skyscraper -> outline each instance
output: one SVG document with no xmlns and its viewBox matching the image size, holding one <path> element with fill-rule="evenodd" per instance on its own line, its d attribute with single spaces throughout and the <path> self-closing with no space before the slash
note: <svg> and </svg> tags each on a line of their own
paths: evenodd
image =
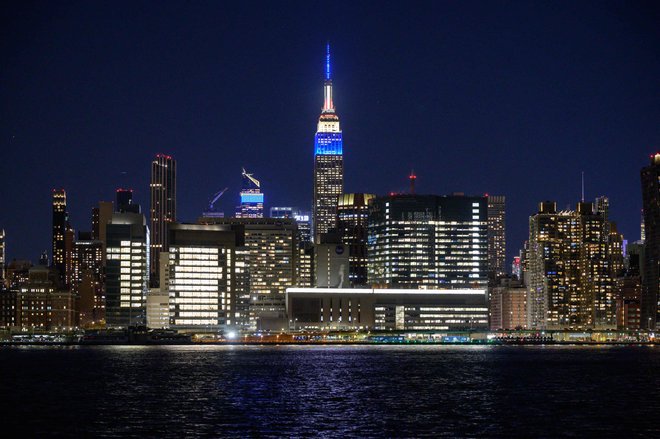
<svg viewBox="0 0 660 439">
<path fill-rule="evenodd" d="M 593 203 L 579 202 L 576 211 L 557 211 L 555 202 L 541 202 L 538 213 L 530 217 L 529 249 L 527 254 L 529 275 L 528 290 L 528 327 L 543 329 L 585 329 L 589 328 L 610 329 L 616 327 L 616 277 L 622 266 L 622 238 L 615 230 L 608 235 L 604 231 L 609 228 L 602 214 L 594 212 Z"/>
<path fill-rule="evenodd" d="M 655 329 L 659 319 L 658 312 L 660 308 L 660 151 L 651 156 L 651 164 L 641 170 L 641 175 L 644 222 L 644 251 L 641 308 L 641 328 L 646 329 Z"/>
<path fill-rule="evenodd" d="M 131 212 L 138 213 L 135 208 L 139 209 L 139 205 L 134 205 L 132 200 L 133 194 L 133 190 L 131 189 L 117 188 L 116 193 L 115 212 Z"/>
<path fill-rule="evenodd" d="M 150 252 L 150 263 L 151 271 L 150 278 L 153 285 L 157 285 L 159 281 L 159 259 L 161 251 L 168 251 L 168 225 L 176 220 L 176 161 L 170 156 L 162 154 L 157 154 L 151 165 L 150 200 L 151 198 L 150 219 Z"/>
<path fill-rule="evenodd" d="M 314 168 L 313 219 L 313 235 L 316 242 L 321 234 L 326 233 L 331 229 L 336 228 L 337 214 L 337 204 L 338 198 L 343 192 L 343 144 L 339 118 L 335 110 L 332 93 L 332 84 L 330 64 L 330 49 L 327 45 L 324 93 L 324 104 L 319 118 L 315 140 Z"/>
<path fill-rule="evenodd" d="M 395 288 L 462 288 L 471 287 L 482 288 L 486 286 L 488 261 L 487 244 L 487 198 L 459 195 L 445 196 L 401 194 L 375 198 L 370 204 L 368 226 L 368 283 Z"/>
<path fill-rule="evenodd" d="M 65 242 L 68 225 L 68 218 L 66 194 L 65 189 L 53 189 L 52 194 L 52 262 L 53 266 L 57 271 L 61 283 L 64 285 L 66 273 L 66 244 Z"/>
<path fill-rule="evenodd" d="M 0 229 L 0 290 L 4 283 L 5 278 L 5 274 L 6 254 L 5 233 L 4 229 Z"/>
<path fill-rule="evenodd" d="M 236 248 L 237 272 L 240 267 L 239 262 L 244 263 L 246 287 L 242 292 L 237 289 L 235 306 L 237 323 L 242 326 L 248 323 L 255 329 L 281 329 L 281 322 L 285 321 L 284 296 L 285 289 L 296 283 L 297 235 L 297 223 L 292 219 L 256 218 L 199 218 L 198 223 L 230 226 L 244 235 L 243 243 Z M 249 312 L 249 322 L 246 321 L 245 312 Z"/>
<path fill-rule="evenodd" d="M 149 230 L 144 215 L 130 212 L 114 213 L 106 231 L 106 322 L 109 327 L 124 327 L 145 323 L 146 297 L 149 281 L 149 249 Z"/>
<path fill-rule="evenodd" d="M 488 201 L 488 248 L 489 270 L 489 276 L 493 279 L 506 273 L 505 267 L 506 251 L 505 218 L 505 196 L 487 195 Z"/>
<path fill-rule="evenodd" d="M 342 243 L 348 246 L 349 254 L 349 271 L 348 275 L 351 286 L 367 285 L 367 267 L 368 263 L 367 254 L 367 228 L 369 209 L 369 201 L 375 198 L 375 195 L 362 193 L 352 193 L 350 194 L 343 194 L 339 197 L 338 204 L 338 232 Z"/>
<path fill-rule="evenodd" d="M 240 204 L 237 208 L 236 213 L 236 218 L 263 218 L 263 213 L 264 195 L 261 191 L 261 182 L 255 178 L 243 168 L 242 171 L 242 180 L 243 184 L 240 194 Z"/>
</svg>

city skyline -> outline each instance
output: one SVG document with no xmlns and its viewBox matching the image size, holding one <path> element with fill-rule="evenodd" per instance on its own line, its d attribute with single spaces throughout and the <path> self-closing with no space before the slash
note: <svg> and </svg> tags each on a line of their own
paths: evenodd
<svg viewBox="0 0 660 439">
<path fill-rule="evenodd" d="M 4 65 L 8 80 L 1 99 L 16 110 L 3 117 L 2 162 L 14 164 L 3 168 L 3 201 L 20 213 L 3 209 L 0 225 L 6 232 L 8 258 L 36 260 L 41 252 L 50 247 L 49 200 L 51 188 L 65 188 L 71 225 L 77 230 L 91 230 L 90 209 L 102 200 L 112 200 L 117 187 L 131 187 L 144 213 L 149 205 L 149 162 L 156 153 L 171 154 L 179 163 L 179 221 L 193 222 L 216 190 L 229 185 L 230 191 L 223 197 L 221 209 L 230 215 L 236 203 L 240 185 L 234 170 L 244 165 L 261 177 L 269 189 L 266 209 L 283 204 L 311 211 L 313 129 L 320 105 L 324 45 L 329 38 L 333 48 L 335 101 L 340 108 L 347 135 L 345 192 L 367 192 L 383 195 L 390 192 L 407 192 L 407 175 L 412 167 L 417 172 L 417 193 L 445 195 L 458 190 L 470 195 L 499 194 L 507 196 L 507 267 L 527 236 L 527 220 L 541 200 L 557 200 L 560 209 L 580 199 L 580 171 L 585 171 L 587 200 L 606 194 L 611 200 L 610 216 L 628 241 L 639 240 L 639 211 L 641 204 L 639 173 L 650 154 L 660 149 L 657 100 L 659 86 L 650 80 L 660 72 L 660 63 L 650 55 L 659 34 L 649 26 L 653 19 L 631 9 L 623 15 L 641 36 L 609 19 L 605 11 L 587 5 L 566 7 L 554 12 L 543 6 L 523 5 L 510 9 L 514 16 L 533 8 L 541 31 L 518 23 L 499 40 L 486 44 L 484 32 L 463 43 L 474 51 L 453 49 L 435 37 L 411 55 L 389 34 L 382 43 L 366 36 L 366 31 L 337 29 L 356 18 L 336 15 L 328 29 L 315 29 L 311 37 L 289 48 L 309 25 L 297 21 L 311 12 L 304 6 L 291 21 L 292 29 L 278 33 L 282 40 L 246 43 L 222 48 L 223 59 L 240 59 L 226 74 L 227 83 L 210 79 L 221 71 L 219 64 L 204 63 L 192 72 L 207 79 L 190 80 L 186 71 L 169 68 L 191 96 L 159 94 L 172 80 L 160 77 L 153 87 L 112 98 L 123 87 L 137 85 L 124 76 L 146 72 L 102 61 L 91 65 L 88 50 L 75 39 L 90 32 L 85 27 L 68 30 L 43 18 L 37 36 L 56 31 L 55 48 L 71 51 L 82 75 L 114 66 L 121 73 L 111 92 L 98 92 L 98 78 L 90 76 L 79 85 L 60 79 L 71 96 L 61 99 L 50 96 L 50 88 L 35 87 L 27 93 L 34 99 L 47 94 L 38 122 L 29 98 L 15 91 L 35 83 L 37 61 L 33 56 L 45 43 L 38 38 L 29 44 L 18 30 L 1 48 L 16 65 Z M 512 65 L 494 59 L 511 49 L 531 51 L 533 45 L 517 40 L 522 35 L 534 36 L 540 49 L 558 51 L 548 71 L 521 75 L 522 60 L 510 54 Z M 543 39 L 543 29 L 571 12 L 590 16 L 601 40 L 578 41 L 569 51 L 555 48 L 587 31 L 570 19 L 565 32 Z M 412 30 L 406 42 L 417 41 L 428 33 L 458 31 L 450 40 L 457 44 L 469 31 L 456 22 L 461 6 L 423 6 L 433 12 L 449 12 L 443 29 Z M 489 55 L 495 79 L 482 70 L 460 76 L 485 53 L 475 49 L 481 44 L 496 50 Z M 151 109 L 143 113 L 144 130 L 136 137 L 136 122 L 127 120 L 134 102 Z M 375 15 L 423 20 L 422 13 L 389 7 Z M 255 82 L 259 69 L 281 80 L 282 91 Z M 500 29 L 494 23 L 501 13 L 487 7 L 479 13 L 490 31 Z M 93 13 L 83 4 L 63 12 L 65 22 Z M 250 114 L 259 117 L 264 101 L 275 106 L 268 120 L 238 120 Z M 173 42 L 148 41 L 146 50 L 152 57 Z M 417 62 L 394 66 L 372 51 L 383 50 L 388 56 Z M 43 74 L 69 70 L 56 56 Z M 446 63 L 424 58 L 422 50 L 437 51 Z M 91 119 L 104 115 L 111 116 L 110 130 Z M 197 94 L 212 84 L 214 103 Z M 187 141 L 200 110 L 204 123 Z M 155 17 L 148 21 L 162 32 L 166 18 Z M 234 120 L 221 119 L 230 109 L 239 113 Z M 211 29 L 204 27 L 191 40 L 195 43 Z M 52 114 L 68 108 L 71 120 Z M 122 50 L 109 48 L 105 55 L 116 58 Z M 33 73 L 19 79 L 16 66 Z M 494 103 L 506 116 L 498 115 L 488 104 Z M 100 44 L 104 38 L 94 34 L 91 44 Z M 192 5 L 189 12 L 197 18 L 201 11 Z M 155 107 L 162 98 L 169 104 L 162 109 Z M 361 9 L 338 5 L 336 11 Z M 594 75 L 600 62 L 608 69 Z M 625 59 L 612 67 L 612 56 Z M 187 44 L 182 42 L 176 52 L 178 57 Z M 92 108 L 88 121 L 81 111 Z M 493 89 L 475 85 L 485 80 Z M 222 131 L 209 127 L 215 119 Z M 633 109 L 625 106 L 630 100 L 638 103 Z M 378 26 L 369 18 L 366 29 Z M 174 55 L 163 64 L 174 66 Z M 227 12 L 240 15 L 241 6 Z M 281 57 L 269 53 L 277 47 Z M 456 51 L 458 59 L 445 58 Z M 234 75 L 249 77 L 241 82 Z M 23 221 L 23 214 L 36 221 Z"/>
</svg>

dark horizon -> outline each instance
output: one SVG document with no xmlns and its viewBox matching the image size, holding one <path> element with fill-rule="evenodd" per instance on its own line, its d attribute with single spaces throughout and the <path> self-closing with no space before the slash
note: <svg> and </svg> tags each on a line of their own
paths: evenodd
<svg viewBox="0 0 660 439">
<path fill-rule="evenodd" d="M 100 200 L 113 201 L 116 187 L 132 188 L 147 217 L 150 163 L 157 152 L 174 156 L 178 167 L 178 220 L 193 223 L 216 191 L 229 186 L 219 206 L 229 217 L 238 203 L 242 165 L 263 182 L 266 214 L 272 206 L 291 206 L 311 210 L 313 138 L 323 99 L 325 44 L 331 41 L 335 102 L 344 133 L 345 191 L 383 194 L 408 191 L 408 175 L 413 168 L 417 176 L 416 192 L 443 195 L 453 192 L 507 196 L 507 268 L 528 234 L 527 224 L 539 201 L 556 200 L 559 208 L 575 207 L 581 193 L 581 171 L 585 173 L 586 200 L 607 194 L 611 204 L 610 216 L 629 242 L 639 239 L 641 199 L 640 169 L 648 164 L 648 156 L 660 148 L 660 55 L 660 13 L 654 3 L 583 2 L 578 4 L 517 4 L 493 2 L 393 4 L 336 2 L 309 2 L 232 4 L 163 2 L 155 9 L 151 3 L 69 3 L 13 2 L 2 14 L 0 98 L 2 102 L 1 149 L 2 176 L 0 227 L 7 231 L 7 258 L 37 260 L 43 250 L 51 251 L 51 188 L 65 188 L 72 227 L 82 231 L 91 229 L 91 209 Z"/>
</svg>

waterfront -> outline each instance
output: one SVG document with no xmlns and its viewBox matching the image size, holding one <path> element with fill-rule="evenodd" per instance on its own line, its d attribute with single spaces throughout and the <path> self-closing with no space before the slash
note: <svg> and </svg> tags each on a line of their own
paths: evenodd
<svg viewBox="0 0 660 439">
<path fill-rule="evenodd" d="M 311 436 L 356 437 L 411 436 L 551 437 L 564 436 L 657 436 L 660 431 L 658 390 L 660 386 L 660 350 L 656 347 L 467 346 L 190 346 L 5 347 L 0 350 L 2 409 L 5 428 L 14 427 L 22 436 L 41 437 L 55 434 L 69 436 L 147 436 L 170 437 L 195 436 Z"/>
</svg>

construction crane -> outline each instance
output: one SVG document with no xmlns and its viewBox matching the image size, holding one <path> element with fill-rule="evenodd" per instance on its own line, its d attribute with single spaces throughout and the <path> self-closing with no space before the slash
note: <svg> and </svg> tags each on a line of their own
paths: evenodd
<svg viewBox="0 0 660 439">
<path fill-rule="evenodd" d="M 218 200 L 228 189 L 228 187 L 225 187 L 225 188 L 215 193 L 211 199 L 209 201 L 208 210 L 202 214 L 204 215 L 203 216 L 207 217 L 211 217 L 220 216 L 216 213 L 214 205 Z"/>
<path fill-rule="evenodd" d="M 258 188 L 260 188 L 260 181 L 253 177 L 253 174 L 248 174 L 244 167 L 243 169 L 242 167 L 242 175 L 243 177 L 248 179 Z"/>
</svg>

